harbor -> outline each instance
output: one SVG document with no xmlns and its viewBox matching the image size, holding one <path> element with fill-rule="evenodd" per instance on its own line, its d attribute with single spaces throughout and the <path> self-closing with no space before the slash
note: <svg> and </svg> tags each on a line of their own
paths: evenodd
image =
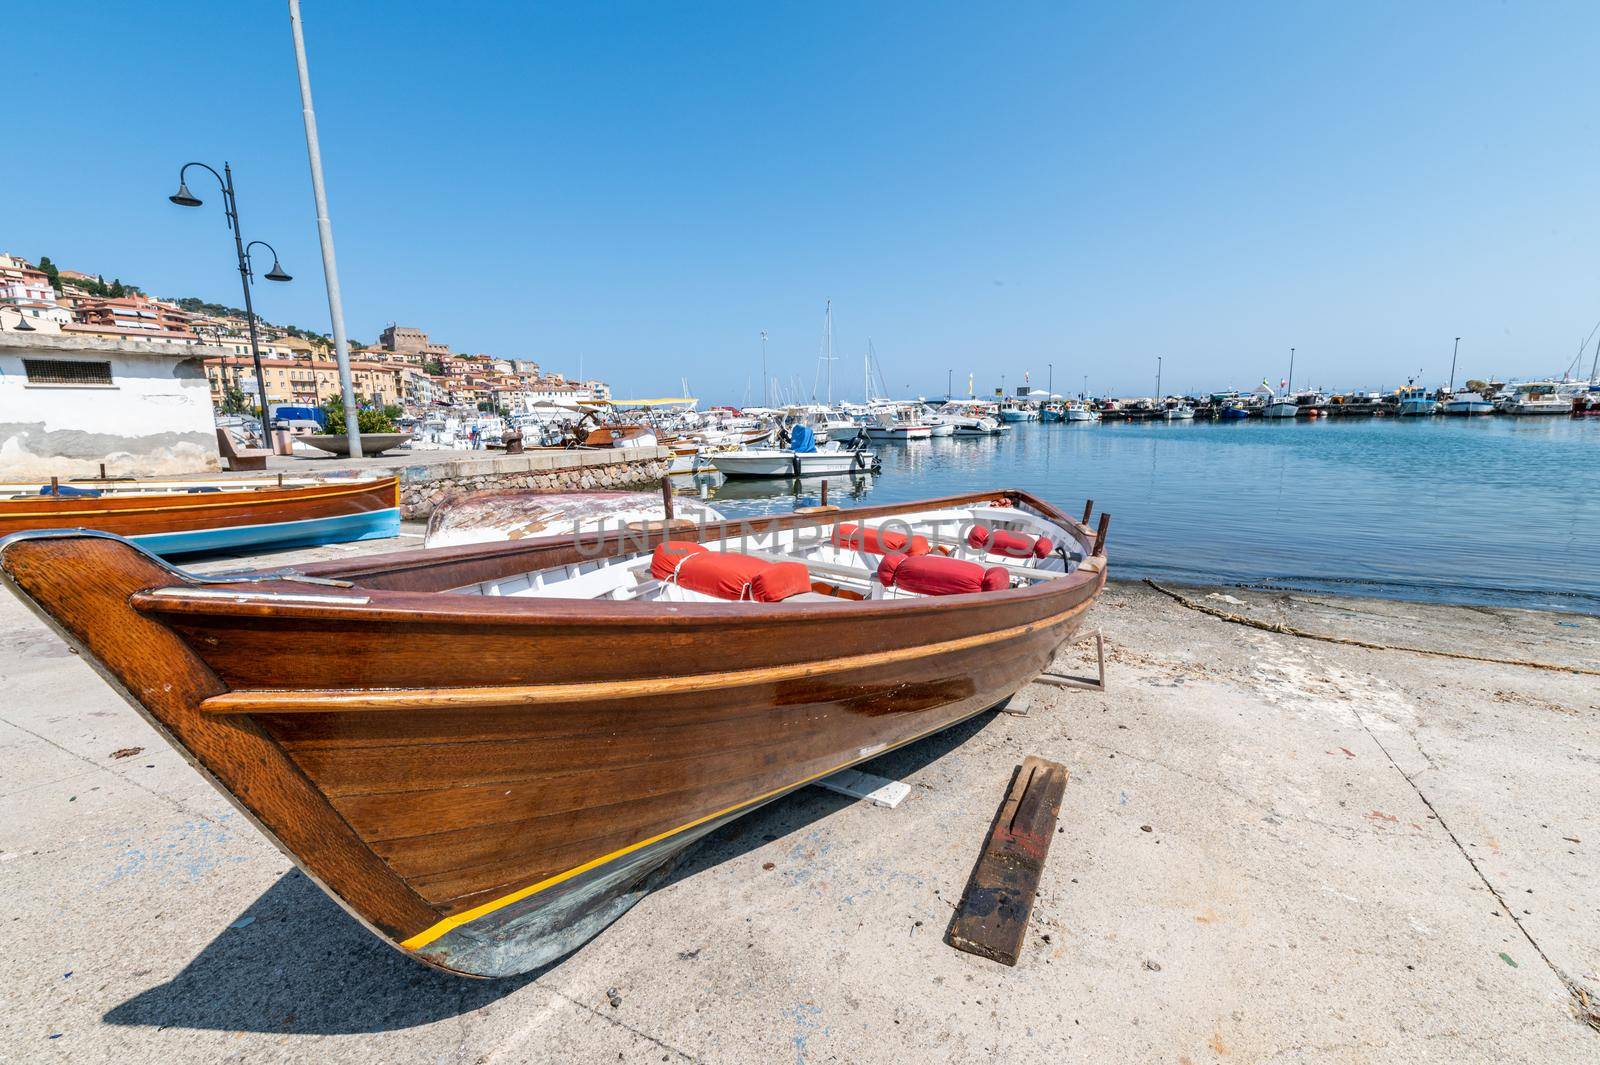
<svg viewBox="0 0 1600 1065">
<path fill-rule="evenodd" d="M 1572 3 L 1468 7 L 1019 5 L 989 18 L 957 5 L 576 8 L 490 2 L 452 19 L 426 3 L 161 5 L 128 20 L 90 9 L 16 34 L 15 96 L 71 85 L 73 104 L 16 108 L 0 263 L 0 978 L 0 1063 L 643 1065 L 1574 1063 L 1600 1058 L 1600 294 L 1587 65 L 1554 61 L 1600 31 L 1600 9 Z"/>
<path fill-rule="evenodd" d="M 13 597 L 0 602 L 10 700 L 0 716 L 9 763 L 0 861 L 13 921 L 3 968 L 12 1003 L 4 1039 L 19 1060 L 537 1061 L 1104 1060 L 1585 1060 L 1595 1040 L 1571 987 L 1596 986 L 1590 849 L 1600 832 L 1589 797 L 1600 716 L 1590 670 L 1600 661 L 1600 626 L 1594 618 L 1520 610 L 1436 607 L 1348 597 L 1171 587 L 1212 610 L 1325 636 L 1479 656 L 1479 661 L 1333 643 L 1256 629 L 1200 612 L 1138 581 L 1112 582 L 1096 611 L 1110 650 L 1106 694 L 1029 685 L 1027 716 L 994 712 L 880 759 L 871 769 L 912 785 L 894 810 L 809 787 L 711 835 L 670 880 L 572 958 L 519 978 L 477 983 L 427 971 L 369 936 L 278 852 Z M 949 949 L 940 940 L 1007 772 L 1032 750 L 1058 758 L 1072 768 L 1024 959 L 1010 970 Z M 203 572 L 348 559 L 420 542 L 422 527 L 407 524 L 400 539 L 202 563 Z M 1061 669 L 1093 672 L 1092 652 L 1063 650 Z M 1500 665 L 1507 654 L 1559 668 Z"/>
</svg>

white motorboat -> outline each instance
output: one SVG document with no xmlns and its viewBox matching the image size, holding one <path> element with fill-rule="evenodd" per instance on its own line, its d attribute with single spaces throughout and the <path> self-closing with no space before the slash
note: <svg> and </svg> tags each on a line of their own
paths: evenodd
<svg viewBox="0 0 1600 1065">
<path fill-rule="evenodd" d="M 1525 382 L 1511 386 L 1501 403 L 1496 406 L 1503 413 L 1515 415 L 1549 415 L 1570 414 L 1572 407 L 1572 398 L 1561 393 L 1559 384 L 1543 380 L 1543 382 Z"/>
<path fill-rule="evenodd" d="M 1195 415 L 1194 408 L 1188 404 L 1181 402 L 1175 406 L 1166 408 L 1162 416 L 1165 420 L 1192 420 Z"/>
<path fill-rule="evenodd" d="M 877 452 L 862 448 L 844 448 L 830 445 L 822 449 L 805 452 L 771 448 L 751 449 L 718 453 L 710 457 L 710 463 L 727 478 L 811 477 L 867 473 L 880 467 Z"/>
<path fill-rule="evenodd" d="M 900 442 L 916 439 L 928 439 L 933 435 L 932 426 L 926 421 L 909 419 L 902 414 L 885 410 L 863 428 L 863 432 L 868 439 L 885 441 Z"/>
<path fill-rule="evenodd" d="M 1037 411 L 1031 408 L 1022 406 L 1016 406 L 1002 408 L 999 413 L 1001 418 L 1004 422 L 1017 423 L 1037 420 L 1039 416 Z"/>
<path fill-rule="evenodd" d="M 818 435 L 824 439 L 847 444 L 860 435 L 861 427 L 855 420 L 842 415 L 829 415 L 825 420 L 821 428 L 825 430 L 825 435 L 820 431 Z"/>
<path fill-rule="evenodd" d="M 947 420 L 952 429 L 952 435 L 956 437 L 984 437 L 999 434 L 1000 425 L 992 418 L 973 412 L 955 412 L 939 416 Z"/>
<path fill-rule="evenodd" d="M 1494 412 L 1494 404 L 1480 393 L 1462 390 L 1452 394 L 1441 403 L 1439 408 L 1445 415 L 1462 416 L 1490 414 Z"/>
</svg>

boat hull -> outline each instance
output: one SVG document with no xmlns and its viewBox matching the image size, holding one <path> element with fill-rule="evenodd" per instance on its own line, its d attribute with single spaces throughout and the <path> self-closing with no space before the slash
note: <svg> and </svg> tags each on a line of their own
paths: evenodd
<svg viewBox="0 0 1600 1065">
<path fill-rule="evenodd" d="M 901 442 L 914 439 L 927 439 L 932 437 L 932 429 L 928 426 L 898 426 L 890 427 L 868 426 L 863 431 L 870 440 L 880 441 Z"/>
<path fill-rule="evenodd" d="M 66 496 L 35 496 L 0 500 L 0 536 L 29 530 L 71 527 L 94 529 L 128 537 L 157 554 L 181 554 L 259 546 L 299 546 L 386 537 L 398 534 L 400 521 L 398 477 L 377 480 L 277 487 L 266 481 L 261 488 L 238 488 L 198 492 L 107 493 L 98 497 Z"/>
<path fill-rule="evenodd" d="M 810 477 L 865 472 L 874 469 L 877 459 L 873 452 L 864 450 L 800 453 L 778 450 L 749 450 L 716 454 L 710 457 L 711 464 L 726 477 L 744 478 Z"/>
<path fill-rule="evenodd" d="M 1003 592 L 845 604 L 645 603 L 449 594 L 449 590 L 534 569 L 591 563 L 597 550 L 621 550 L 635 538 L 548 538 L 353 559 L 305 567 L 305 580 L 190 577 L 117 537 L 44 531 L 0 542 L 0 573 L 319 885 L 385 940 L 428 964 L 474 976 L 508 976 L 554 960 L 590 937 L 667 874 L 674 857 L 707 831 L 807 783 L 938 731 L 996 705 L 1038 673 L 1079 626 L 1106 576 L 1097 556 L 1071 575 Z M 836 512 L 828 520 L 858 520 L 994 499 L 994 494 Z M 1020 492 L 1006 494 L 1090 543 L 1088 529 Z M 822 519 L 795 515 L 752 522 L 755 532 L 814 526 Z M 694 532 L 702 540 L 735 534 L 742 527 L 713 525 Z"/>
</svg>

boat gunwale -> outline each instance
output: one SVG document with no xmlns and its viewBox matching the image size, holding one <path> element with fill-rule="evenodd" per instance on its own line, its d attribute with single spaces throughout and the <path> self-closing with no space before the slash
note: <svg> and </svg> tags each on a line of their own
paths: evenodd
<svg viewBox="0 0 1600 1065">
<path fill-rule="evenodd" d="M 304 589 L 276 588 L 272 582 L 255 582 L 241 589 L 237 600 L 215 594 L 232 576 L 245 585 L 251 574 L 208 577 L 209 593 L 185 599 L 180 585 L 134 593 L 130 603 L 143 613 L 216 617 L 351 620 L 444 625 L 536 627 L 550 625 L 695 627 L 699 625 L 759 620 L 765 624 L 804 620 L 845 611 L 864 620 L 939 615 L 983 604 L 1012 604 L 1068 596 L 1104 581 L 1104 555 L 1088 558 L 1074 571 L 1024 587 L 949 595 L 819 603 L 680 602 L 482 595 L 454 590 L 412 591 L 373 587 L 354 580 L 364 599 L 350 604 L 250 601 L 251 589 L 266 593 Z M 851 518 L 871 517 L 884 508 L 861 508 L 818 515 L 788 515 L 763 520 L 761 531 L 740 522 L 709 523 L 694 530 L 703 540 L 734 538 L 717 535 L 734 525 L 752 532 L 835 525 Z M 504 553 L 500 544 L 434 549 L 465 553 L 458 563 L 484 556 L 511 557 L 571 547 L 583 537 L 568 533 L 517 541 L 518 550 Z M 891 515 L 995 498 L 993 492 L 893 505 Z M 593 541 L 600 544 L 615 539 L 613 558 L 661 537 L 616 533 Z M 1045 517 L 1076 533 L 1082 526 L 1028 495 L 1016 493 Z M 337 574 L 356 578 L 346 563 L 342 568 L 306 567 L 297 573 L 327 579 Z M 367 576 L 403 570 L 420 552 L 394 552 L 396 567 L 365 571 Z"/>
</svg>

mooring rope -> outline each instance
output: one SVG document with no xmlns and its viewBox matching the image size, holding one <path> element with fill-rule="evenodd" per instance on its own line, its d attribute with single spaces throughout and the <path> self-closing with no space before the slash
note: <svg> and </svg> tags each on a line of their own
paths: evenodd
<svg viewBox="0 0 1600 1065">
<path fill-rule="evenodd" d="M 1307 639 L 1384 651 L 1397 651 L 1432 656 L 1493 664 L 1514 666 L 1583 675 L 1600 676 L 1600 669 L 1531 660 L 1498 658 L 1451 651 L 1379 643 L 1352 638 L 1311 632 L 1282 623 L 1265 621 L 1208 606 L 1147 578 L 1143 582 L 1188 608 L 1227 621 L 1266 631 Z"/>
</svg>

